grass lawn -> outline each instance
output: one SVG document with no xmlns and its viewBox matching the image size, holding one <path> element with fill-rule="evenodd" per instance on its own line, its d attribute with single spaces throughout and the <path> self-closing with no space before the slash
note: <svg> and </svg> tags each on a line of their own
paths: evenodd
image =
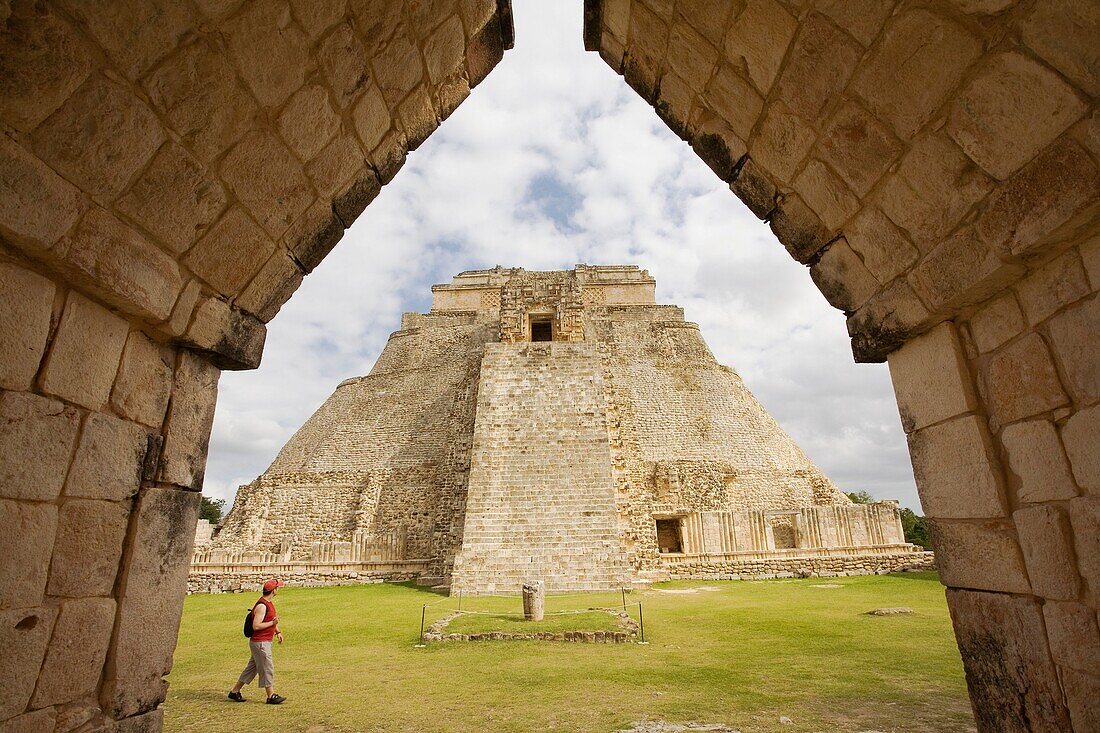
<svg viewBox="0 0 1100 733">
<path fill-rule="evenodd" d="M 224 695 L 247 660 L 247 646 L 239 628 L 253 595 L 199 595 L 187 597 L 165 711 L 166 731 L 317 733 L 377 732 L 614 731 L 641 719 L 726 723 L 748 733 L 973 731 L 959 655 L 952 634 L 942 586 L 931 572 L 885 576 L 740 582 L 676 582 L 628 595 L 629 603 L 643 602 L 646 645 L 523 641 L 439 642 L 417 649 L 422 604 L 428 603 L 427 624 L 451 611 L 457 602 L 408 585 L 388 584 L 280 591 L 277 601 L 286 642 L 275 648 L 276 688 L 290 699 L 280 707 L 262 705 L 263 690 L 245 688 L 248 704 L 232 704 Z M 547 598 L 547 612 L 622 604 L 618 593 Z M 521 610 L 519 598 L 464 598 L 463 608 L 505 613 Z M 907 605 L 914 615 L 866 617 L 866 610 Z M 781 714 L 794 723 L 779 725 Z"/>
</svg>

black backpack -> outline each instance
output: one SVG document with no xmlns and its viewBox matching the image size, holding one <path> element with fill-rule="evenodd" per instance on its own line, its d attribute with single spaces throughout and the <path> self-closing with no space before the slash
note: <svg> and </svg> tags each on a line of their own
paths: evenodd
<svg viewBox="0 0 1100 733">
<path fill-rule="evenodd" d="M 254 633 L 253 625 L 254 611 L 259 604 L 258 601 L 253 607 L 248 610 L 245 620 L 244 619 L 243 632 L 245 637 L 251 638 Z"/>
</svg>

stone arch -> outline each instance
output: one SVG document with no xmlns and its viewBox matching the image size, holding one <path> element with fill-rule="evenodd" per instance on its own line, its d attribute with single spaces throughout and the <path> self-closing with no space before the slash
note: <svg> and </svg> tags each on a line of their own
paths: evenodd
<svg viewBox="0 0 1100 733">
<path fill-rule="evenodd" d="M 1100 14 L 1093 3 L 1071 0 L 1047 3 L 965 0 L 927 2 L 760 0 L 673 2 L 662 0 L 588 0 L 585 5 L 585 48 L 598 53 L 771 229 L 832 304 L 846 314 L 856 361 L 888 361 L 924 510 L 934 521 L 934 542 L 980 730 L 1088 730 L 1100 725 L 1100 640 L 1095 619 L 1100 599 L 1100 404 L 1100 111 L 1100 58 L 1093 40 L 1100 31 Z"/>
<path fill-rule="evenodd" d="M 259 363 L 266 323 L 413 150 L 493 67 L 511 42 L 508 4 L 491 0 L 248 0 L 93 2 L 0 2 L 0 311 L 0 556 L 19 559 L 0 567 L 0 720 L 47 728 L 60 706 L 157 728 L 176 629 L 180 605 L 220 368 L 250 368 Z M 848 320 L 857 360 L 889 360 L 926 512 L 936 519 L 937 548 L 982 730 L 1090 729 L 1096 725 L 1100 514 L 1100 394 L 1095 342 L 1100 274 L 1097 231 L 1097 18 L 1088 0 L 1035 3 L 1000 0 L 817 2 L 802 0 L 608 0 L 586 3 L 586 38 L 771 228 Z M 87 641 L 78 654 L 50 636 L 60 622 Z"/>
</svg>

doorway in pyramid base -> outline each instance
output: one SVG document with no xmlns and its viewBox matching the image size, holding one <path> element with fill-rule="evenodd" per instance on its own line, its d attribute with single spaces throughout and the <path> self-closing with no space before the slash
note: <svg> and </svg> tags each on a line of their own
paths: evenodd
<svg viewBox="0 0 1100 733">
<path fill-rule="evenodd" d="M 721 578 L 870 573 L 931 565 L 931 555 L 904 541 L 897 502 L 854 504 L 801 450 L 752 395 L 734 370 L 716 362 L 698 330 L 677 306 L 655 304 L 655 280 L 637 266 L 578 266 L 568 271 L 534 272 L 513 268 L 463 272 L 447 284 L 433 286 L 433 306 L 428 314 L 406 313 L 369 375 L 346 380 L 285 445 L 267 472 L 239 490 L 234 507 L 213 537 L 196 548 L 190 576 L 191 591 L 232 589 L 275 574 L 302 585 L 408 578 L 463 594 L 517 594 L 524 580 L 544 580 L 548 592 L 618 589 L 670 578 Z"/>
</svg>

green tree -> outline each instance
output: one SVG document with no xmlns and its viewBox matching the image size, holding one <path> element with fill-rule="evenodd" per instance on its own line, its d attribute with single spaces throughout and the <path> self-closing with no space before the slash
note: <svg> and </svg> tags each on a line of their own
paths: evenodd
<svg viewBox="0 0 1100 733">
<path fill-rule="evenodd" d="M 869 492 L 865 490 L 859 490 L 861 491 L 847 493 L 847 495 L 854 503 L 861 504 L 866 504 L 874 502 L 875 500 Z"/>
<path fill-rule="evenodd" d="M 205 496 L 201 496 L 200 518 L 208 520 L 212 524 L 217 525 L 222 519 L 225 501 L 222 499 L 211 499 Z"/>
<path fill-rule="evenodd" d="M 906 508 L 901 508 L 900 513 L 906 542 L 918 545 L 926 549 L 931 549 L 931 542 L 930 535 L 926 520 L 923 516 L 918 515 L 910 509 Z"/>
</svg>

